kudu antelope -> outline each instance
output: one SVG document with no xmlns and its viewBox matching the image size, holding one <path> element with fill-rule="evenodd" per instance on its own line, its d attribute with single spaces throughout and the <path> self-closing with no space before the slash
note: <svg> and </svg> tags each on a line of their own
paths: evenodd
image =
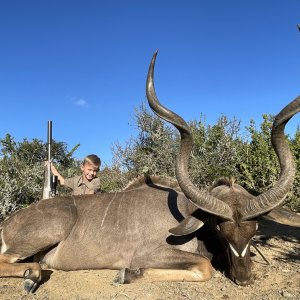
<svg viewBox="0 0 300 300">
<path fill-rule="evenodd" d="M 228 242 L 232 253 L 232 278 L 238 283 L 244 284 L 249 282 L 251 275 L 249 268 L 249 241 L 255 233 L 256 217 L 271 210 L 282 202 L 292 184 L 295 172 L 293 160 L 284 136 L 284 128 L 289 119 L 300 110 L 300 98 L 298 98 L 281 111 L 274 123 L 272 134 L 272 140 L 280 161 L 282 171 L 278 183 L 266 193 L 257 197 L 252 196 L 239 186 L 233 183 L 229 186 L 220 183 L 210 193 L 200 191 L 188 180 L 187 161 L 192 145 L 192 140 L 188 126 L 181 118 L 159 104 L 154 91 L 153 78 L 155 55 L 152 60 L 148 73 L 146 90 L 149 103 L 156 113 L 176 126 L 180 132 L 182 140 L 176 168 L 177 179 L 182 191 L 178 190 L 171 184 L 152 179 L 132 185 L 121 192 L 69 197 L 59 197 L 40 201 L 13 214 L 0 225 L 1 236 L 0 277 L 24 277 L 24 287 L 27 292 L 33 292 L 41 279 L 41 268 L 38 262 L 23 262 L 24 259 L 41 253 L 40 260 L 50 268 L 64 270 L 95 269 L 120 269 L 116 279 L 117 284 L 137 280 L 166 281 L 203 281 L 211 279 L 212 269 L 210 261 L 199 251 L 203 248 L 199 236 L 199 228 L 204 224 L 201 220 L 202 212 L 209 216 L 216 216 L 221 234 Z"/>
<path fill-rule="evenodd" d="M 188 173 L 188 160 L 193 146 L 193 142 L 190 129 L 185 121 L 179 116 L 167 108 L 161 105 L 156 95 L 154 84 L 154 68 L 157 52 L 153 56 L 149 69 L 146 87 L 148 102 L 153 111 L 160 117 L 175 126 L 178 130 L 181 136 L 181 143 L 176 165 L 176 176 L 179 185 L 182 191 L 189 200 L 197 207 L 206 214 L 202 220 L 195 213 L 184 220 L 176 227 L 171 229 L 170 232 L 178 236 L 182 236 L 193 233 L 203 226 L 204 222 L 209 219 L 216 227 L 219 233 L 218 234 L 225 247 L 228 256 L 229 272 L 232 280 L 241 285 L 246 285 L 252 282 L 250 252 L 249 247 L 251 239 L 255 234 L 257 230 L 257 223 L 256 218 L 269 212 L 281 204 L 284 200 L 293 183 L 295 175 L 295 163 L 284 134 L 284 130 L 287 123 L 296 113 L 300 111 L 300 97 L 298 97 L 284 108 L 276 117 L 273 124 L 271 135 L 271 139 L 273 147 L 279 159 L 281 170 L 277 183 L 271 188 L 259 196 L 254 196 L 250 194 L 241 186 L 228 179 L 219 179 L 209 192 L 200 190 L 190 181 Z M 204 247 L 204 256 L 207 252 Z M 203 249 L 203 247 L 198 247 L 198 249 Z"/>
</svg>

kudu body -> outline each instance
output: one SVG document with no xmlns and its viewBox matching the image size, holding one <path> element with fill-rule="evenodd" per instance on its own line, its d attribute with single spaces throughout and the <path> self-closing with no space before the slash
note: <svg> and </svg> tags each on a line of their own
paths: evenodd
<svg viewBox="0 0 300 300">
<path fill-rule="evenodd" d="M 153 82 L 155 54 L 149 68 L 146 90 L 149 104 L 158 115 L 175 125 L 181 133 L 182 140 L 176 166 L 177 179 L 182 192 L 177 190 L 171 185 L 159 184 L 159 181 L 136 184 L 121 192 L 69 197 L 60 197 L 43 200 L 13 214 L 0 225 L 1 236 L 0 277 L 9 276 L 24 277 L 24 289 L 29 292 L 34 291 L 41 278 L 41 268 L 39 263 L 21 261 L 42 252 L 41 261 L 51 268 L 65 270 L 94 269 L 121 269 L 115 281 L 121 283 L 137 279 L 141 280 L 146 279 L 154 281 L 204 281 L 211 278 L 212 268 L 210 261 L 200 253 L 203 249 L 198 230 L 203 224 L 201 217 L 203 212 L 208 216 L 216 216 L 221 236 L 228 242 L 232 263 L 231 277 L 238 283 L 247 284 L 251 278 L 251 273 L 248 267 L 250 258 L 249 251 L 249 242 L 256 230 L 256 217 L 271 210 L 282 202 L 293 182 L 295 170 L 293 160 L 287 144 L 284 140 L 284 128 L 289 119 L 300 110 L 300 97 L 290 103 L 277 117 L 273 127 L 272 140 L 280 162 L 282 171 L 277 184 L 269 191 L 258 197 L 251 196 L 241 187 L 231 182 L 219 181 L 210 193 L 201 191 L 195 188 L 188 178 L 187 162 L 192 143 L 189 128 L 181 118 L 160 105 L 156 97 Z"/>
<path fill-rule="evenodd" d="M 27 291 L 33 291 L 41 278 L 41 272 L 39 263 L 18 262 L 40 252 L 46 253 L 41 261 L 51 268 L 63 270 L 96 269 L 123 269 L 117 280 L 121 283 L 128 282 L 130 275 L 139 275 L 145 279 L 150 276 L 153 281 L 202 281 L 210 279 L 212 270 L 209 260 L 200 255 L 197 250 L 197 240 L 194 236 L 182 237 L 174 237 L 167 231 L 194 212 L 196 207 L 188 201 L 182 193 L 171 188 L 156 184 L 148 183 L 139 183 L 135 187 L 129 188 L 121 192 L 69 197 L 61 197 L 42 200 L 30 206 L 15 213 L 2 223 L 1 230 L 0 276 L 17 276 L 25 278 L 24 286 Z M 132 269 L 145 269 L 133 273 Z"/>
</svg>

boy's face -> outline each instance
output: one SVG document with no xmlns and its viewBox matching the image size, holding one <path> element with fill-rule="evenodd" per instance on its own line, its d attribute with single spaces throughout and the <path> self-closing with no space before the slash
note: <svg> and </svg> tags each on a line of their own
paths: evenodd
<svg viewBox="0 0 300 300">
<path fill-rule="evenodd" d="M 99 166 L 93 165 L 95 164 L 90 164 L 86 162 L 85 164 L 81 165 L 81 169 L 84 177 L 86 180 L 90 181 L 94 178 L 95 178 L 97 173 L 99 170 Z"/>
</svg>

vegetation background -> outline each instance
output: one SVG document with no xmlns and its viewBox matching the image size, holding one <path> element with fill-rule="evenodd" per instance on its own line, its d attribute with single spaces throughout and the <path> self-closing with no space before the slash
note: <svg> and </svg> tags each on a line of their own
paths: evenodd
<svg viewBox="0 0 300 300">
<path fill-rule="evenodd" d="M 189 170 L 192 181 L 200 188 L 207 188 L 219 177 L 234 177 L 239 184 L 255 195 L 261 193 L 272 186 L 276 181 L 280 172 L 277 158 L 271 144 L 270 136 L 274 115 L 263 115 L 261 123 L 257 125 L 252 119 L 246 128 L 241 128 L 241 121 L 235 118 L 230 119 L 224 115 L 220 116 L 215 124 L 211 125 L 205 123 L 205 116 L 200 115 L 199 120 L 193 120 L 189 122 L 194 140 L 194 147 L 190 159 Z M 119 190 L 135 177 L 143 173 L 175 177 L 175 161 L 179 146 L 179 136 L 177 131 L 156 116 L 147 108 L 146 103 L 142 103 L 140 107 L 136 109 L 133 124 L 137 129 L 137 136 L 133 136 L 123 145 L 117 142 L 112 147 L 113 159 L 111 165 L 102 166 L 99 176 L 101 181 L 102 192 L 107 192 Z M 44 162 L 47 158 L 47 144 L 37 139 L 29 140 L 25 138 L 18 143 L 8 132 L 0 141 L 0 222 L 16 210 L 41 199 L 42 195 L 44 176 Z M 52 148 L 53 161 L 61 174 L 66 178 L 80 173 L 79 166 L 81 162 L 73 156 L 80 145 L 76 145 L 69 151 L 65 142 L 53 141 Z M 293 187 L 285 201 L 285 205 L 295 211 L 300 211 L 300 131 L 298 126 L 294 136 L 287 136 L 297 164 L 297 173 Z M 71 191 L 58 186 L 58 195 L 68 195 Z"/>
</svg>

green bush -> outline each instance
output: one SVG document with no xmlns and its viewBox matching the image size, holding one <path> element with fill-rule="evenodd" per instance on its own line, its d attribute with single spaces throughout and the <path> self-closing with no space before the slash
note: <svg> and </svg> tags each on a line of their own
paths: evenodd
<svg viewBox="0 0 300 300">
<path fill-rule="evenodd" d="M 202 114 L 199 121 L 195 120 L 189 123 L 194 140 L 194 144 L 189 163 L 189 174 L 194 184 L 201 188 L 206 188 L 220 177 L 234 177 L 238 183 L 245 187 L 248 191 L 255 195 L 260 194 L 274 185 L 278 178 L 280 170 L 277 158 L 271 144 L 270 136 L 272 124 L 274 117 L 270 115 L 263 115 L 261 123 L 258 130 L 253 119 L 246 129 L 246 134 L 241 134 L 240 121 L 235 118 L 231 120 L 224 115 L 220 116 L 215 125 L 206 125 Z M 135 121 L 138 131 L 137 137 L 131 137 L 124 147 L 118 143 L 113 147 L 114 161 L 118 163 L 121 169 L 129 174 L 128 178 L 144 173 L 174 177 L 175 163 L 179 145 L 179 137 L 177 131 L 168 125 L 142 105 L 136 112 Z M 294 137 L 289 139 L 297 164 L 297 172 L 294 185 L 285 202 L 291 209 L 300 210 L 300 137 L 299 128 Z"/>
<path fill-rule="evenodd" d="M 255 123 L 252 119 L 246 129 L 246 135 L 241 133 L 240 121 L 235 118 L 231 120 L 222 114 L 214 125 L 207 125 L 201 115 L 199 121 L 195 120 L 189 123 L 194 140 L 194 144 L 189 163 L 189 171 L 191 179 L 199 188 L 206 188 L 214 182 L 218 177 L 235 177 L 237 182 L 243 186 L 250 192 L 257 195 L 270 188 L 277 181 L 279 174 L 279 165 L 270 140 L 271 128 L 274 116 L 268 115 L 263 115 L 258 130 Z M 137 129 L 137 137 L 132 137 L 123 145 L 117 142 L 112 146 L 113 158 L 112 166 L 105 166 L 100 172 L 100 177 L 102 193 L 120 190 L 133 178 L 143 173 L 175 177 L 175 162 L 179 147 L 179 135 L 176 129 L 167 124 L 151 112 L 144 103 L 135 113 L 134 125 Z M 41 141 L 36 139 L 29 141 L 25 139 L 21 142 L 15 142 L 13 137 L 7 134 L 4 139 L 0 139 L 1 152 L 0 161 L 0 220 L 15 211 L 41 198 L 44 178 L 44 162 L 47 158 L 47 145 Z M 66 178 L 81 174 L 79 161 L 72 156 L 79 145 L 77 145 L 68 153 L 66 143 L 54 141 L 52 145 L 52 156 L 59 172 Z M 299 127 L 293 137 L 288 137 L 297 167 L 297 172 L 294 184 L 285 202 L 292 209 L 300 211 L 300 132 Z M 71 191 L 62 187 L 58 187 L 59 195 L 68 195 Z"/>
<path fill-rule="evenodd" d="M 44 163 L 47 159 L 47 155 L 48 145 L 39 140 L 35 139 L 31 141 L 25 139 L 21 142 L 17 143 L 11 135 L 7 134 L 4 139 L 0 139 L 1 150 L 0 163 L 0 220 L 2 220 L 11 213 L 20 208 L 25 207 L 31 203 L 36 201 L 42 198 L 43 185 L 44 179 Z M 67 152 L 66 143 L 53 141 L 52 148 L 53 157 L 56 157 L 55 162 L 60 166 L 64 166 L 70 171 L 72 166 L 77 165 L 76 160 L 72 156 L 73 152 Z"/>
</svg>

